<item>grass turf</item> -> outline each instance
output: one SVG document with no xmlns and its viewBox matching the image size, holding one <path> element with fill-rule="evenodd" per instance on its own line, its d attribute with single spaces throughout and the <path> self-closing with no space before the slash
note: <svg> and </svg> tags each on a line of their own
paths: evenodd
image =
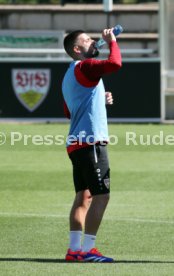
<svg viewBox="0 0 174 276">
<path fill-rule="evenodd" d="M 0 266 L 0 276 L 43 275 L 107 275 L 142 276 L 146 275 L 153 276 L 174 276 L 174 240 L 173 236 L 174 224 L 174 188 L 173 184 L 174 174 L 174 146 L 165 144 L 156 146 L 152 144 L 148 146 L 141 145 L 139 141 L 139 134 L 143 135 L 145 141 L 147 135 L 159 135 L 160 131 L 165 135 L 174 135 L 173 126 L 167 125 L 109 125 L 110 134 L 118 136 L 118 144 L 114 146 L 109 145 L 109 153 L 111 169 L 111 199 L 97 237 L 97 246 L 101 252 L 116 259 L 116 264 L 68 264 L 63 261 L 68 245 L 68 215 L 74 195 L 71 172 L 71 164 L 66 154 L 64 146 L 50 145 L 34 145 L 30 138 L 25 146 L 23 141 L 16 142 L 14 146 L 10 146 L 10 132 L 19 132 L 33 136 L 38 135 L 66 135 L 69 126 L 53 124 L 47 125 L 42 124 L 26 125 L 8 125 L 0 124 L 0 130 L 7 135 L 7 142 L 0 147 Z M 126 145 L 126 135 L 129 131 L 137 134 L 136 140 L 139 145 Z"/>
</svg>

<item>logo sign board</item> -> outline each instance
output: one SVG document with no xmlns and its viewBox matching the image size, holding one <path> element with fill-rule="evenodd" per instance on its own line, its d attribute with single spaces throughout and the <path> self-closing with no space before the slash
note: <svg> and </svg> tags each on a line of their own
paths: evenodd
<svg viewBox="0 0 174 276">
<path fill-rule="evenodd" d="M 50 69 L 12 69 L 12 81 L 13 87 L 15 94 L 20 102 L 28 111 L 32 112 L 38 108 L 44 100 L 46 97 L 49 91 L 51 79 Z"/>
</svg>

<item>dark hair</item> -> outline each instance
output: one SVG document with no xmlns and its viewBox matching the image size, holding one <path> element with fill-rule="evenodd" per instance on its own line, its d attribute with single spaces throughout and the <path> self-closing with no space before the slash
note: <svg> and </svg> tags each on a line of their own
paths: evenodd
<svg viewBox="0 0 174 276">
<path fill-rule="evenodd" d="M 80 34 L 84 33 L 84 31 L 82 30 L 78 30 L 74 31 L 68 34 L 64 39 L 64 48 L 67 53 L 69 56 L 73 57 L 73 48 L 77 39 Z"/>
</svg>

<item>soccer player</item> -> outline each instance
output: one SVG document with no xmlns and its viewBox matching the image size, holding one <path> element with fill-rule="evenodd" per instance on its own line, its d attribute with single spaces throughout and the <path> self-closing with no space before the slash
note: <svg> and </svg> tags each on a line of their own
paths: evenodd
<svg viewBox="0 0 174 276">
<path fill-rule="evenodd" d="M 102 78 L 105 74 L 116 72 L 121 66 L 121 54 L 115 37 L 111 29 L 103 29 L 102 36 L 109 46 L 110 52 L 107 60 L 98 60 L 94 58 L 100 54 L 95 47 L 95 41 L 88 36 L 84 31 L 80 30 L 75 31 L 67 35 L 64 40 L 64 47 L 67 53 L 73 60 L 63 79 L 62 88 L 64 100 L 64 110 L 67 117 L 70 118 L 70 129 L 67 141 L 67 151 L 72 162 L 74 184 L 76 193 L 70 214 L 70 241 L 69 248 L 65 257 L 66 261 L 103 262 L 113 262 L 112 258 L 104 256 L 99 252 L 95 246 L 96 235 L 103 217 L 103 215 L 109 200 L 110 190 L 110 171 L 107 153 L 108 131 L 106 110 L 105 103 L 112 104 L 113 102 L 112 94 L 105 91 Z M 84 235 L 83 244 L 81 241 L 83 229 Z"/>
</svg>

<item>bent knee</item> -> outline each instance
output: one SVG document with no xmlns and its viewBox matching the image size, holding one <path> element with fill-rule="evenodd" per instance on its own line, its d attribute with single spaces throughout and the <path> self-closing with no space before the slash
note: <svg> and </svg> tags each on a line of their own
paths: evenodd
<svg viewBox="0 0 174 276">
<path fill-rule="evenodd" d="M 76 194 L 75 201 L 76 205 L 79 205 L 79 207 L 88 207 L 91 202 L 92 198 L 90 193 L 89 190 L 84 190 L 86 191 L 81 191 Z"/>
</svg>

